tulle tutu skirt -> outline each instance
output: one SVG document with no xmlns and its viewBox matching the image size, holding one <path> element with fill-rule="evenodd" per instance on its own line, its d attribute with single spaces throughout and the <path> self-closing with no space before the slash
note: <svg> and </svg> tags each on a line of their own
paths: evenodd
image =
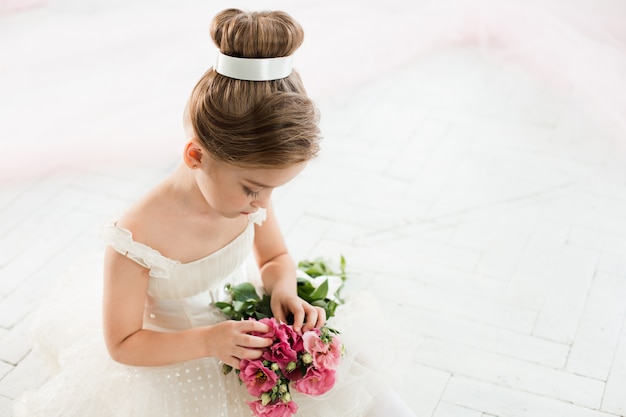
<svg viewBox="0 0 626 417">
<path fill-rule="evenodd" d="M 72 417 L 139 417 L 144 416 L 175 417 L 235 417 L 252 415 L 246 402 L 255 400 L 238 381 L 236 374 L 223 375 L 221 363 L 214 358 L 205 358 L 168 366 L 154 367 L 132 367 L 113 362 L 104 345 L 100 323 L 101 305 L 101 256 L 94 256 L 85 262 L 72 268 L 71 272 L 60 280 L 39 309 L 32 326 L 34 350 L 45 358 L 52 370 L 52 377 L 37 390 L 23 394 L 15 403 L 15 417 L 57 416 Z M 367 329 L 378 327 L 375 301 L 366 293 L 362 293 L 340 306 L 330 325 L 342 332 L 340 336 L 347 349 L 339 367 L 335 387 L 322 396 L 310 397 L 292 390 L 292 395 L 299 408 L 297 416 L 311 417 L 362 416 L 377 393 L 387 385 L 381 368 L 391 351 L 380 339 L 375 344 Z"/>
</svg>

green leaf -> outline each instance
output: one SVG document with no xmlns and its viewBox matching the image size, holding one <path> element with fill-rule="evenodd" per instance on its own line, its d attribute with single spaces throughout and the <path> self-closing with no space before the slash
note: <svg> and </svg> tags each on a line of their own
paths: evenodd
<svg viewBox="0 0 626 417">
<path fill-rule="evenodd" d="M 271 317 L 273 316 L 271 310 L 270 302 L 271 300 L 269 296 L 265 294 L 264 294 L 262 299 L 256 304 L 256 310 L 265 317 Z"/>
<path fill-rule="evenodd" d="M 234 300 L 242 301 L 247 300 L 259 300 L 259 297 L 254 286 L 250 283 L 246 282 L 230 288 L 230 292 L 233 299 Z"/>
<path fill-rule="evenodd" d="M 340 296 L 340 292 L 347 278 L 345 257 L 341 254 L 339 262 L 339 271 L 333 270 L 323 258 L 316 258 L 312 261 L 306 260 L 298 262 L 298 269 L 312 278 L 320 276 L 335 276 L 341 278 L 342 284 L 333 294 L 329 294 L 329 283 L 327 278 L 317 289 L 308 279 L 300 277 L 297 280 L 297 288 L 298 296 L 311 304 L 325 309 L 327 318 L 334 316 L 336 307 L 345 302 Z M 260 319 L 273 316 L 270 305 L 270 297 L 266 294 L 259 296 L 254 286 L 248 282 L 233 286 L 227 283 L 224 288 L 231 298 L 231 302 L 217 302 L 212 304 L 230 319 L 237 320 L 252 318 Z"/>
<path fill-rule="evenodd" d="M 298 289 L 302 291 L 310 294 L 311 293 L 315 290 L 315 288 L 312 283 L 308 279 L 304 278 L 298 278 L 297 282 L 298 288 Z"/>
<path fill-rule="evenodd" d="M 329 271 L 325 262 L 322 258 L 317 258 L 313 261 L 302 261 L 298 263 L 298 268 L 313 278 L 323 275 L 328 275 Z"/>
<path fill-rule="evenodd" d="M 329 286 L 328 279 L 327 279 L 311 294 L 311 298 L 315 300 L 318 299 L 323 299 L 327 297 Z"/>
<path fill-rule="evenodd" d="M 220 311 L 224 314 L 230 317 L 236 314 L 232 308 L 231 306 L 227 306 L 229 307 L 220 308 Z"/>
<path fill-rule="evenodd" d="M 339 304 L 335 301 L 332 300 L 328 302 L 325 308 L 327 318 L 328 317 L 332 317 L 335 315 L 335 311 L 338 305 Z"/>
<path fill-rule="evenodd" d="M 230 373 L 233 369 L 231 366 L 224 363 L 222 366 L 222 371 L 223 375 L 226 375 Z"/>
</svg>

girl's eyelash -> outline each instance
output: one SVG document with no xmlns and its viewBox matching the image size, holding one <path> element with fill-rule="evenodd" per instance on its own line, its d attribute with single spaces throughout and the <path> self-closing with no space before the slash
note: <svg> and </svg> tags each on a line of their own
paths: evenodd
<svg viewBox="0 0 626 417">
<path fill-rule="evenodd" d="M 244 190 L 247 196 L 255 198 L 258 196 L 259 192 L 257 191 L 253 191 L 246 187 L 244 187 Z"/>
</svg>

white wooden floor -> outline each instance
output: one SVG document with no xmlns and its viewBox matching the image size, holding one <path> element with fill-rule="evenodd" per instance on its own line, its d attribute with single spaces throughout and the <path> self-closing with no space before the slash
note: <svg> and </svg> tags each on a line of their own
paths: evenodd
<svg viewBox="0 0 626 417">
<path fill-rule="evenodd" d="M 399 352 L 396 388 L 419 417 L 505 417 L 540 416 L 613 417 L 626 415 L 626 142 L 589 114 L 565 91 L 556 91 L 520 71 L 494 64 L 470 46 L 437 50 L 421 56 L 384 79 L 361 84 L 319 99 L 324 135 L 323 154 L 296 180 L 278 192 L 276 203 L 294 258 L 345 255 L 353 275 L 350 290 L 366 289 L 377 295 L 388 314 Z M 44 174 L 14 171 L 0 185 L 0 416 L 11 416 L 11 399 L 43 382 L 48 374 L 32 351 L 27 335 L 30 317 L 52 282 L 74 262 L 103 249 L 97 237 L 98 225 L 114 216 L 177 165 L 178 147 L 163 144 L 152 156 L 149 146 L 136 159 L 122 155 L 81 163 L 79 154 Z M 104 133 L 134 136 L 154 132 L 158 145 L 179 128 L 180 103 L 188 91 L 180 81 L 172 103 L 154 105 L 155 96 L 128 97 L 136 113 L 130 117 L 123 101 L 106 96 L 100 110 L 110 115 Z M 55 139 L 64 153 L 64 132 L 84 128 L 86 140 L 102 140 L 89 125 L 104 120 L 78 108 L 73 121 L 53 122 L 62 112 L 47 114 L 40 123 L 53 123 L 51 131 L 36 122 L 1 134 L 3 147 L 22 136 L 52 150 Z M 66 85 L 74 98 L 95 79 L 85 72 L 90 54 L 68 55 L 49 60 L 54 77 L 37 81 L 49 106 L 52 92 L 62 94 Z M 26 87 L 18 74 L 3 72 L 1 85 L 13 88 L 1 100 L 0 109 L 27 109 L 26 99 L 36 98 L 35 87 Z M 24 22 L 41 21 L 41 8 L 19 15 Z M 119 59 L 109 43 L 104 41 L 94 51 Z M 137 65 L 142 71 L 154 63 L 144 55 Z M 159 36 L 155 32 L 142 34 L 148 41 Z M 140 109 L 156 109 L 156 117 Z M 38 72 L 28 66 L 29 76 Z"/>
</svg>

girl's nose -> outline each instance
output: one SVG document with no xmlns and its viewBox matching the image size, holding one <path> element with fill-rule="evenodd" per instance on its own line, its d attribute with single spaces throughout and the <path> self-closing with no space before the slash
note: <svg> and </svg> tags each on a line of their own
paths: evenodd
<svg viewBox="0 0 626 417">
<path fill-rule="evenodd" d="M 268 204 L 271 197 L 271 194 L 272 190 L 264 190 L 259 193 L 259 194 L 251 203 L 252 206 L 256 208 L 266 208 Z"/>
</svg>

